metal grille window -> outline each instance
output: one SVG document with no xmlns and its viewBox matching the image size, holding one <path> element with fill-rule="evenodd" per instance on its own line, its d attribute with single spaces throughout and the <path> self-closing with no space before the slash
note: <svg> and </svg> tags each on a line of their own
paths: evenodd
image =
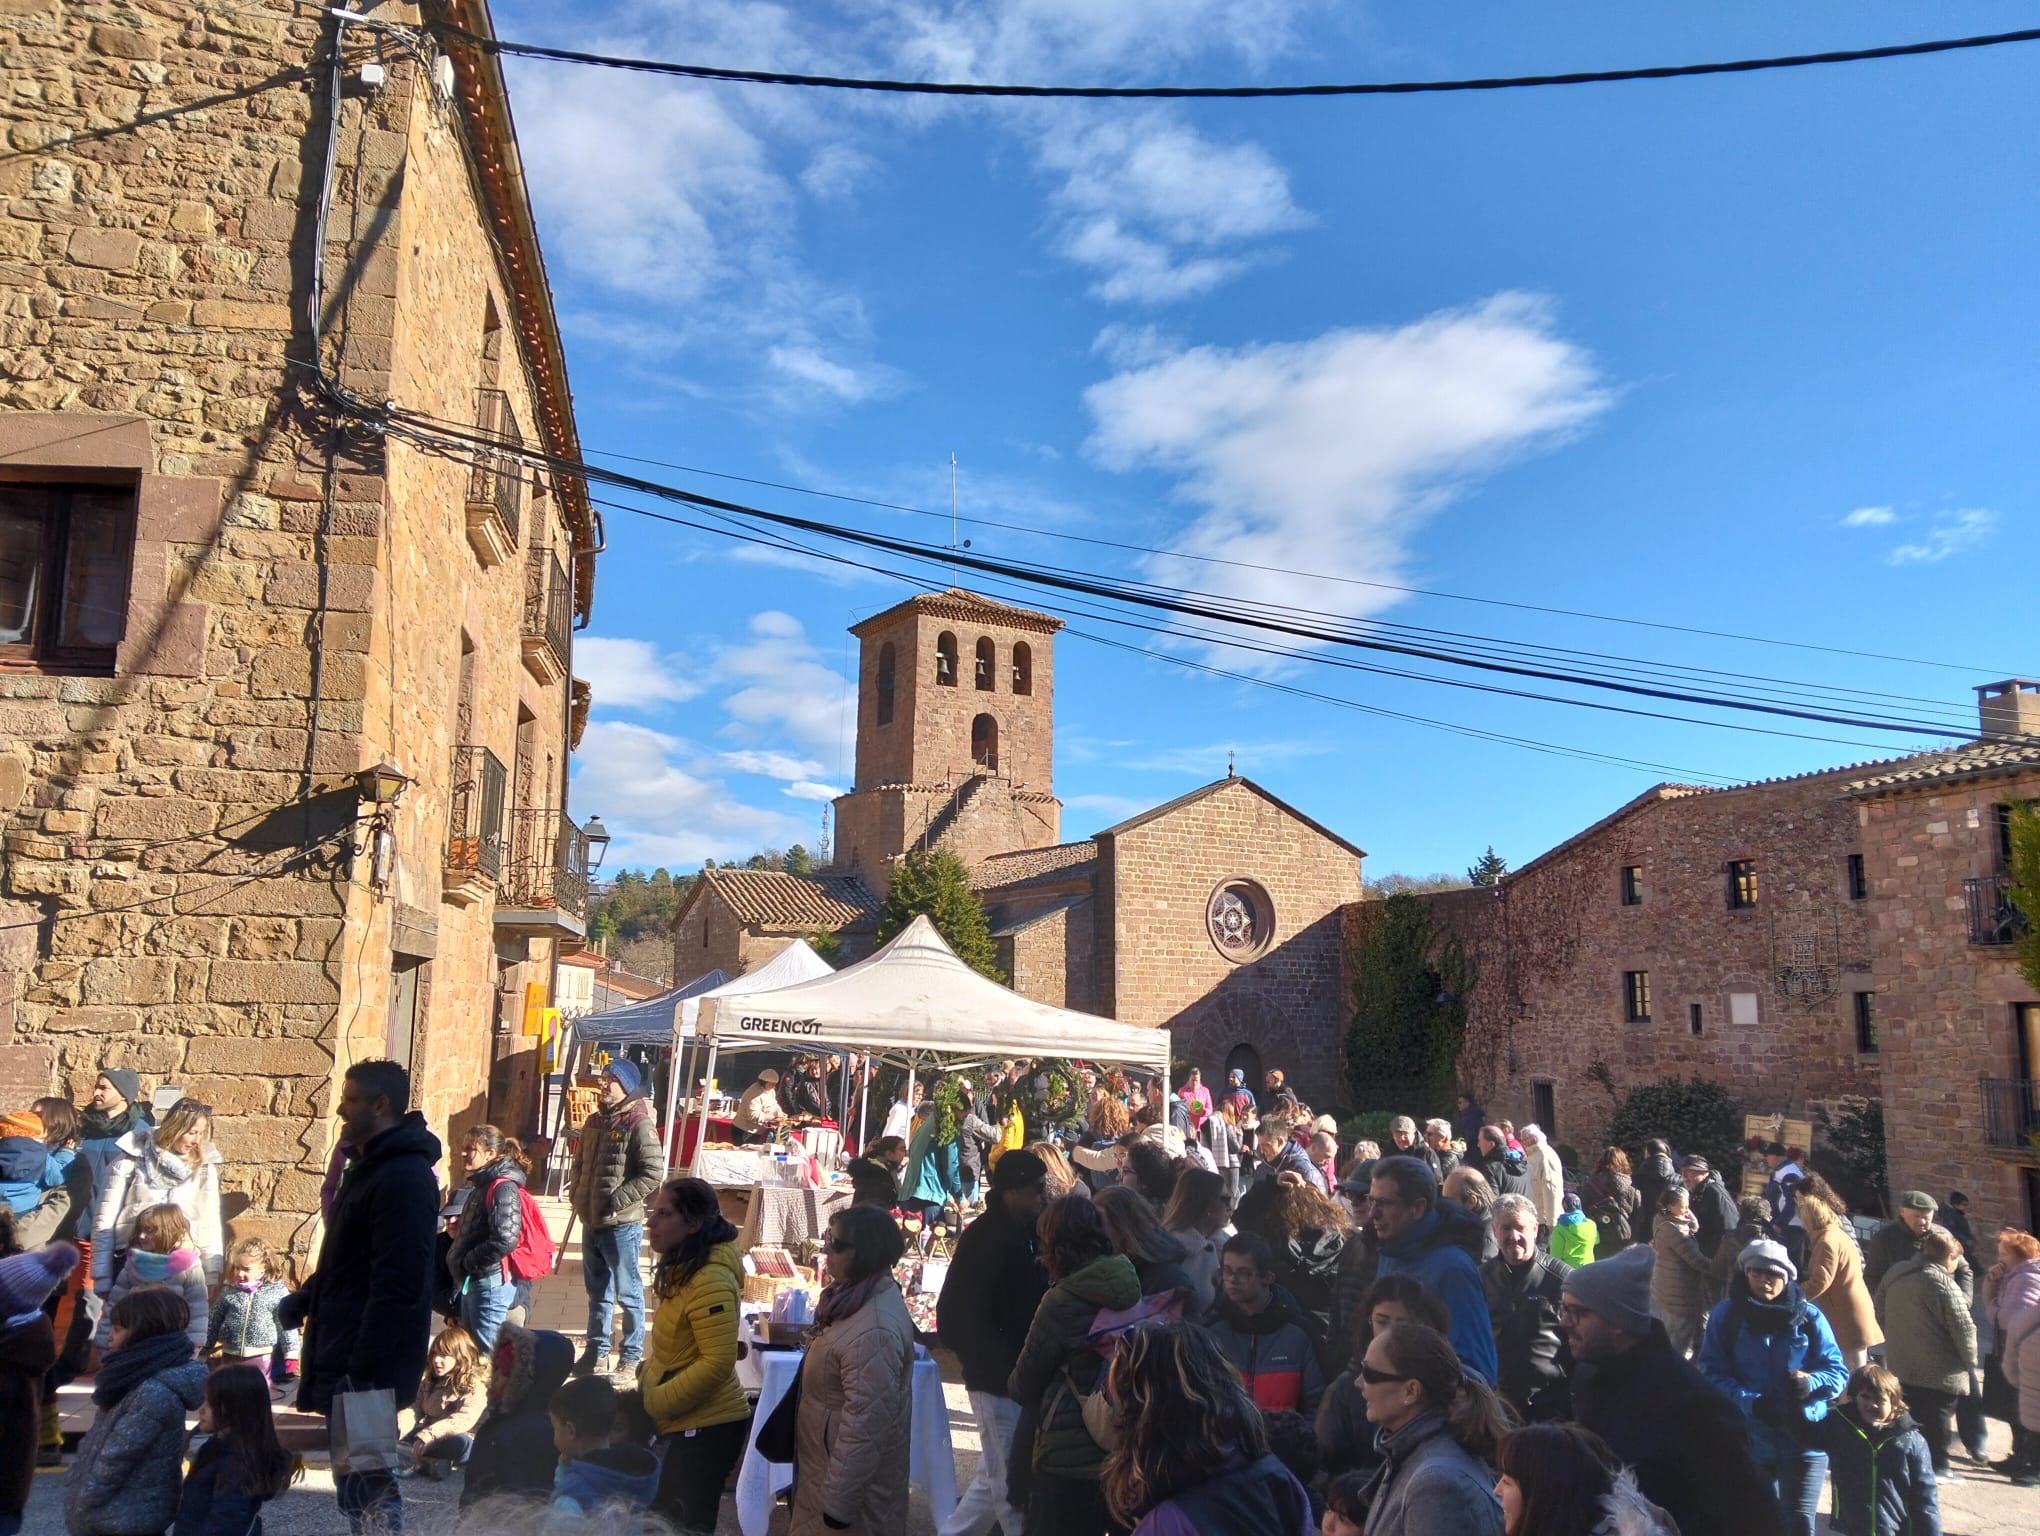
<svg viewBox="0 0 2040 1536">
<path fill-rule="evenodd" d="M 1853 994 L 1856 1048 L 1861 1053 L 1876 1053 L 1879 1048 L 1875 1008 L 1875 993 L 1866 991 Z"/>
<path fill-rule="evenodd" d="M 1863 854 L 1849 854 L 1847 858 L 1846 872 L 1848 897 L 1852 900 L 1862 900 L 1867 898 L 1867 881 Z"/>
<path fill-rule="evenodd" d="M 88 672 L 111 672 L 124 633 L 134 532 L 135 498 L 133 490 L 103 485 L 0 483 L 0 666 Z"/>
<path fill-rule="evenodd" d="M 1629 1023 L 1646 1023 L 1651 1021 L 1650 984 L 1648 971 L 1631 971 L 1624 973 L 1625 1016 Z"/>
<path fill-rule="evenodd" d="M 1643 904 L 1643 871 L 1641 866 L 1626 866 L 1621 869 L 1620 888 L 1622 906 L 1635 906 Z"/>
<path fill-rule="evenodd" d="M 1751 860 L 1730 861 L 1727 867 L 1728 878 L 1727 895 L 1729 908 L 1733 910 L 1753 909 L 1758 905 L 1758 879 L 1755 861 Z"/>
</svg>

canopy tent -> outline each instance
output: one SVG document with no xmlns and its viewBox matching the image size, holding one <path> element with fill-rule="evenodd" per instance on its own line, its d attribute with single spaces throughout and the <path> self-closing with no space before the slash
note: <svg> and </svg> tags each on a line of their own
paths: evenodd
<svg viewBox="0 0 2040 1536">
<path fill-rule="evenodd" d="M 650 999 L 603 1012 L 580 1015 L 569 1021 L 578 1040 L 671 1047 L 676 1037 L 676 1009 L 686 1008 L 693 1000 L 733 981 L 727 972 L 716 968 L 680 987 Z"/>
<path fill-rule="evenodd" d="M 770 992 L 836 974 L 829 964 L 817 954 L 805 939 L 795 938 L 764 964 L 735 978 L 726 978 L 711 987 L 698 989 L 691 987 L 683 991 L 679 1020 L 682 1034 L 696 1033 L 699 1007 L 703 1001 L 728 995 Z"/>
<path fill-rule="evenodd" d="M 712 1072 L 718 1050 L 824 1046 L 853 1047 L 910 1070 L 937 1063 L 959 1066 L 1012 1056 L 1077 1057 L 1153 1069 L 1162 1076 L 1166 1095 L 1171 1040 L 1167 1030 L 1139 1027 L 1029 999 L 978 973 L 955 955 L 926 916 L 917 916 L 896 938 L 865 960 L 818 978 L 769 991 L 735 983 L 701 999 Z"/>
</svg>

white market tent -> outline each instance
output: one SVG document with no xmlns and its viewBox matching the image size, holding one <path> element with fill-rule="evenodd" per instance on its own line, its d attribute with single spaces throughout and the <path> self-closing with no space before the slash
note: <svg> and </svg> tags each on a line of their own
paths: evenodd
<svg viewBox="0 0 2040 1536">
<path fill-rule="evenodd" d="M 805 982 L 770 990 L 749 985 L 749 976 L 702 997 L 703 1032 L 710 1042 L 709 1075 L 721 1050 L 831 1046 L 855 1048 L 913 1072 L 930 1064 L 960 1067 L 1011 1056 L 1074 1057 L 1152 1069 L 1161 1075 L 1166 1095 L 1170 1055 L 1170 1034 L 1032 1000 L 978 973 L 956 956 L 925 916 L 920 916 L 883 948 L 861 962 Z"/>
</svg>

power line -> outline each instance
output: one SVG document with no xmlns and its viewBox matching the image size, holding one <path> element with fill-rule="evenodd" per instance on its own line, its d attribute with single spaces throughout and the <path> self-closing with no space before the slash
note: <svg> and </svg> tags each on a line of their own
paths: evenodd
<svg viewBox="0 0 2040 1536">
<path fill-rule="evenodd" d="M 896 94 L 978 97 L 1082 99 L 1273 99 L 1466 93 L 1729 75 L 1913 57 L 1990 48 L 2040 40 L 2040 28 L 1875 47 L 1694 64 L 1447 80 L 1256 86 L 1074 86 L 915 81 L 755 70 L 593 53 L 484 36 L 448 22 L 430 22 L 428 29 L 490 53 L 702 80 Z"/>
<path fill-rule="evenodd" d="M 1587 611 L 1299 569 L 1116 540 L 964 514 L 957 520 L 969 525 L 1140 554 L 1421 597 L 1732 641 L 1961 672 L 1969 676 L 2010 674 L 2009 669 L 1953 663 Z M 946 519 L 947 514 L 920 507 L 611 451 L 587 450 L 591 457 L 643 464 L 700 476 L 929 518 Z M 1867 697 L 1879 697 L 1933 704 L 1939 701 L 1904 695 L 1868 693 Z"/>
</svg>

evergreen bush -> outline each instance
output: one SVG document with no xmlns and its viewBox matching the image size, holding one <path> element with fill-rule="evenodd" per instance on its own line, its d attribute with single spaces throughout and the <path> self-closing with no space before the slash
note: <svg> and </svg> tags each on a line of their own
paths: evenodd
<svg viewBox="0 0 2040 1536">
<path fill-rule="evenodd" d="M 1687 1080 L 1668 1079 L 1635 1087 L 1622 1099 L 1603 1132 L 1603 1144 L 1621 1146 L 1635 1160 L 1645 1140 L 1656 1136 L 1668 1142 L 1677 1154 L 1696 1152 L 1706 1156 L 1733 1192 L 1737 1186 L 1737 1173 L 1744 1161 L 1743 1108 L 1724 1086 L 1696 1075 Z"/>
</svg>

